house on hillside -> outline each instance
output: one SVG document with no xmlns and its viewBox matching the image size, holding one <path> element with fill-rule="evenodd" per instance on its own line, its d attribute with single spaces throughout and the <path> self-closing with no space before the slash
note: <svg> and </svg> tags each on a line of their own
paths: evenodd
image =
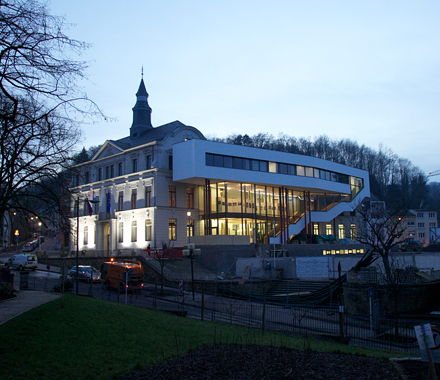
<svg viewBox="0 0 440 380">
<path fill-rule="evenodd" d="M 136 96 L 137 100 L 133 110 L 133 121 L 128 136 L 115 140 L 108 139 L 90 160 L 74 167 L 76 174 L 74 178 L 72 210 L 74 216 L 71 220 L 74 232 L 79 231 L 78 242 L 80 251 L 100 251 L 109 255 L 133 252 L 150 247 L 182 247 L 190 241 L 198 244 L 291 243 L 296 236 L 304 236 L 319 235 L 334 235 L 350 239 L 357 226 L 340 226 L 335 223 L 338 216 L 352 211 L 369 193 L 369 172 L 321 159 L 300 155 L 208 141 L 198 129 L 176 121 L 153 128 L 147 90 L 142 79 Z M 71 250 L 76 246 L 76 236 L 72 237 Z"/>
<path fill-rule="evenodd" d="M 437 227 L 437 212 L 432 210 L 424 209 L 410 209 L 404 218 L 404 222 L 406 226 L 405 234 L 401 240 L 410 238 L 420 241 L 421 247 L 425 247 L 436 240 L 433 235 L 432 231 L 435 231 Z"/>
</svg>

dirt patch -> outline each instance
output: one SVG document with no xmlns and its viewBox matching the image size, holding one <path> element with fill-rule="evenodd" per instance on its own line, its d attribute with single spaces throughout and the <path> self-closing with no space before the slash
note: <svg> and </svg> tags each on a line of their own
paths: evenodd
<svg viewBox="0 0 440 380">
<path fill-rule="evenodd" d="M 289 348 L 267 347 L 248 345 L 212 345 L 178 358 L 155 366 L 142 369 L 114 379 L 115 380 L 200 380 L 218 379 L 237 380 L 259 379 L 263 380 L 284 379 L 308 380 L 312 379 L 341 380 L 396 380 L 401 379 L 391 364 L 389 360 L 344 354 L 330 354 L 312 351 L 305 351 Z M 421 363 L 426 365 L 426 370 L 423 379 L 427 378 L 427 363 Z M 410 380 L 418 380 L 419 378 L 411 376 Z M 402 368 L 406 365 L 401 362 Z"/>
<path fill-rule="evenodd" d="M 406 375 L 408 380 L 428 380 L 428 370 L 429 370 L 427 362 L 423 362 L 419 360 L 405 360 L 403 361 L 396 361 L 396 365 L 402 369 L 404 374 Z M 435 370 L 438 378 L 440 378 L 440 364 L 435 363 Z"/>
</svg>

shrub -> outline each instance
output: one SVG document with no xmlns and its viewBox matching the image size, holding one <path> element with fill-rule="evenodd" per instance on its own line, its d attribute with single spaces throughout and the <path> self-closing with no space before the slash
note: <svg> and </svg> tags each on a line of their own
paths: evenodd
<svg viewBox="0 0 440 380">
<path fill-rule="evenodd" d="M 10 283 L 0 283 L 0 300 L 7 299 L 13 297 L 14 295 L 12 288 Z"/>
</svg>

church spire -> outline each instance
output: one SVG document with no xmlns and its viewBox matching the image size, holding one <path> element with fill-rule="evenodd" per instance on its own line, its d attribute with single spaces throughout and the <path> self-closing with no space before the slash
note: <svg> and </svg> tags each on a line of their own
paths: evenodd
<svg viewBox="0 0 440 380">
<path fill-rule="evenodd" d="M 135 105 L 132 110 L 133 110 L 133 121 L 132 125 L 130 129 L 130 137 L 135 138 L 141 136 L 145 132 L 153 128 L 151 121 L 151 116 L 152 110 L 148 103 L 148 98 L 149 96 L 146 90 L 145 85 L 143 79 L 143 66 L 142 69 L 141 76 L 141 81 L 138 90 L 136 94 L 137 100 Z"/>
</svg>

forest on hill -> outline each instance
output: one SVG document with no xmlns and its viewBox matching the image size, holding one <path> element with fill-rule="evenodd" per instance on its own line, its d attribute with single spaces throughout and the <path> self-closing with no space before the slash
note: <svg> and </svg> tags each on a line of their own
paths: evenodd
<svg viewBox="0 0 440 380">
<path fill-rule="evenodd" d="M 435 182 L 428 184 L 427 175 L 419 168 L 411 163 L 408 159 L 400 157 L 390 149 L 381 144 L 377 150 L 368 147 L 364 144 L 360 145 L 355 141 L 348 139 L 335 140 L 325 135 L 319 136 L 312 139 L 302 137 L 298 138 L 282 134 L 276 137 L 268 133 L 258 133 L 252 136 L 238 134 L 234 134 L 224 137 L 208 137 L 208 140 L 232 144 L 279 151 L 310 156 L 324 159 L 365 170 L 370 173 L 370 186 L 371 194 L 390 205 L 404 202 L 411 208 L 436 210 L 440 215 L 440 184 Z"/>
</svg>

